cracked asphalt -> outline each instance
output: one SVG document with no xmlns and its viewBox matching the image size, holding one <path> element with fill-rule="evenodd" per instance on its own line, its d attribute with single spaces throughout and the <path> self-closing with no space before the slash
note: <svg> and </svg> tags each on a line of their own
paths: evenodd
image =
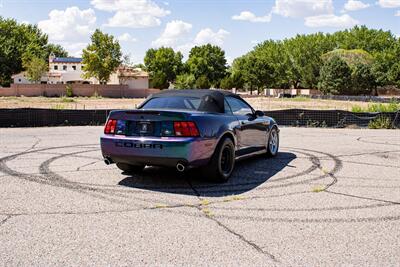
<svg viewBox="0 0 400 267">
<path fill-rule="evenodd" d="M 170 169 L 147 167 L 143 173 L 130 175 L 120 171 L 113 165 L 107 166 L 103 163 L 99 147 L 99 137 L 103 127 L 56 127 L 52 128 L 28 128 L 0 129 L 0 266 L 97 265 L 201 265 L 282 266 L 331 266 L 344 265 L 381 266 L 400 266 L 400 130 L 386 130 L 281 128 L 281 151 L 276 159 L 258 157 L 237 163 L 233 176 L 227 184 L 213 184 L 206 182 L 192 172 L 182 175 Z"/>
</svg>

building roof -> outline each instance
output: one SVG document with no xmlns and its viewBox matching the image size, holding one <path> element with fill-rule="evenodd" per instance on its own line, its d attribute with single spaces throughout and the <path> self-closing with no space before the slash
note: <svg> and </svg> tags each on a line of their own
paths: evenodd
<svg viewBox="0 0 400 267">
<path fill-rule="evenodd" d="M 147 77 L 149 76 L 148 73 L 139 68 L 134 68 L 125 66 L 121 66 L 117 68 L 118 74 L 118 75 L 120 78 L 139 77 Z"/>
<path fill-rule="evenodd" d="M 54 63 L 80 63 L 82 62 L 82 58 L 68 57 L 57 57 L 53 58 L 51 62 Z"/>
</svg>

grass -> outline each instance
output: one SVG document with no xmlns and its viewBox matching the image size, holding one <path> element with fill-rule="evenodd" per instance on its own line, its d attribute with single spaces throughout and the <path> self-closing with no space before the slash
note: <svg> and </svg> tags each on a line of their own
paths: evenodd
<svg viewBox="0 0 400 267">
<path fill-rule="evenodd" d="M 302 96 L 295 96 L 297 97 L 289 98 L 281 98 L 281 100 L 293 101 L 298 102 L 306 102 L 311 101 L 311 98 L 310 97 Z"/>
<path fill-rule="evenodd" d="M 76 101 L 72 98 L 63 96 L 64 97 L 59 98 L 61 99 L 61 102 L 66 103 L 72 103 Z"/>
<path fill-rule="evenodd" d="M 54 105 L 50 108 L 57 110 L 63 110 L 67 108 L 65 105 L 61 104 L 56 104 Z"/>
<path fill-rule="evenodd" d="M 360 113 L 361 112 L 398 112 L 396 111 L 400 110 L 400 103 L 398 103 L 394 101 L 390 102 L 392 103 L 385 104 L 381 103 L 370 104 L 366 107 L 362 107 L 358 105 L 356 105 L 352 106 L 352 112 Z"/>
</svg>

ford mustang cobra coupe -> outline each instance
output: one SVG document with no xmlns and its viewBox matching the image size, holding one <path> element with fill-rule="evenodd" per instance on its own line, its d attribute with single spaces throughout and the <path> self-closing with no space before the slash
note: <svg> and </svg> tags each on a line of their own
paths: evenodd
<svg viewBox="0 0 400 267">
<path fill-rule="evenodd" d="M 279 146 L 279 127 L 273 119 L 264 115 L 263 111 L 256 111 L 238 95 L 220 90 L 166 90 L 148 97 L 137 109 L 112 111 L 109 115 L 101 140 L 101 150 L 106 164 L 116 163 L 117 167 L 126 172 L 141 172 L 146 165 L 174 167 L 181 172 L 191 168 L 199 168 L 204 176 L 217 182 L 224 182 L 228 180 L 234 170 L 235 160 L 257 154 L 263 154 L 272 157 L 277 155 Z"/>
</svg>

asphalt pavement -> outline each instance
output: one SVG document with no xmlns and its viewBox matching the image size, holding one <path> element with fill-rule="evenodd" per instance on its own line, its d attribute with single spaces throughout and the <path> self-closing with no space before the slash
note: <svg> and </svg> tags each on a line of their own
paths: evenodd
<svg viewBox="0 0 400 267">
<path fill-rule="evenodd" d="M 400 130 L 281 128 L 280 154 L 274 159 L 259 157 L 239 162 L 230 181 L 225 184 L 212 184 L 191 172 L 184 175 L 165 168 L 148 167 L 140 174 L 124 174 L 113 165 L 105 166 L 101 156 L 98 142 L 103 127 L 54 127 L 50 128 L 20 128 L 0 129 L 0 266 L 78 266 L 86 265 L 107 266 L 133 265 L 248 266 L 400 266 Z"/>
</svg>

